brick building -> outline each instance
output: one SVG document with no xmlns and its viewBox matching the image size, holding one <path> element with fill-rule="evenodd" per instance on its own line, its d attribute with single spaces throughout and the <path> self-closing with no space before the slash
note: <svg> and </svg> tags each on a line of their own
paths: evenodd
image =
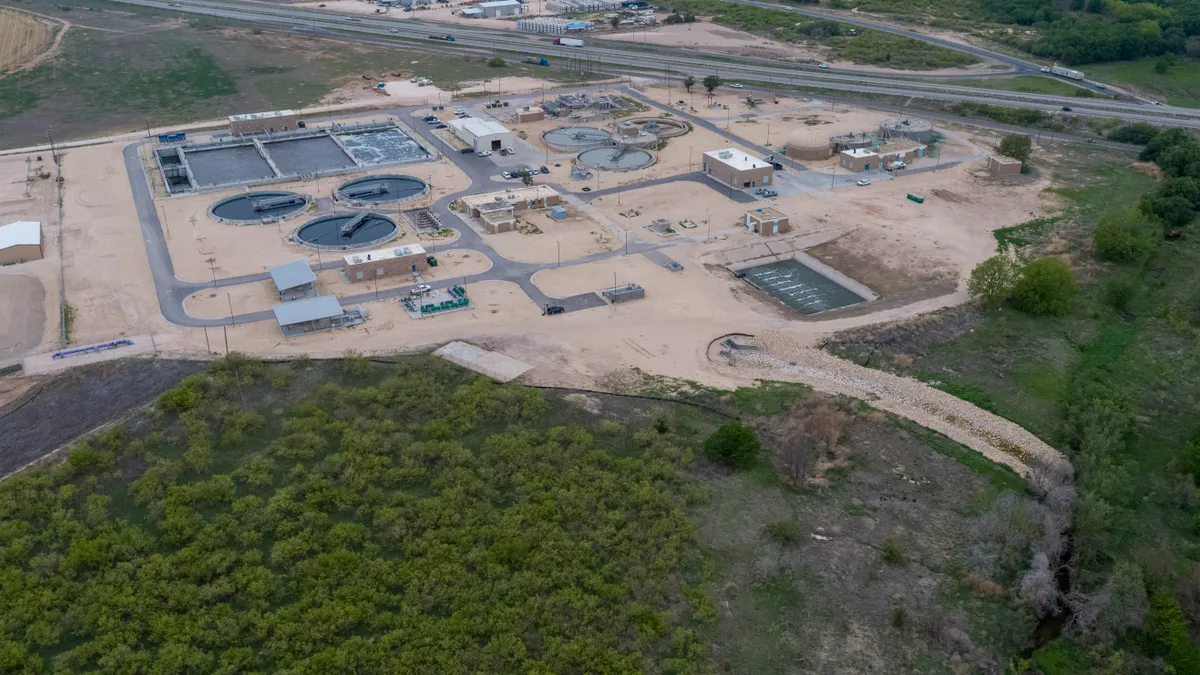
<svg viewBox="0 0 1200 675">
<path fill-rule="evenodd" d="M 386 277 L 411 275 L 429 269 L 428 255 L 424 247 L 418 243 L 344 255 L 344 272 L 349 281 L 355 283 Z"/>
</svg>

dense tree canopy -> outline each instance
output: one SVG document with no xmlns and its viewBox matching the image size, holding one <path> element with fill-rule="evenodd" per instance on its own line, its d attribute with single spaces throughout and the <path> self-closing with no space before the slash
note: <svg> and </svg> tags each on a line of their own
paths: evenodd
<svg viewBox="0 0 1200 675">
<path fill-rule="evenodd" d="M 327 383 L 288 410 L 240 408 L 238 389 L 252 406 L 267 385 L 303 391 L 313 383 L 289 382 L 289 368 L 232 359 L 162 395 L 154 431 L 134 440 L 117 427 L 77 447 L 63 466 L 10 479 L 0 489 L 0 669 L 17 672 L 162 673 L 494 673 L 641 672 L 651 660 L 661 672 L 691 673 L 705 648 L 687 624 L 712 616 L 711 600 L 695 583 L 699 568 L 693 530 L 683 512 L 690 487 L 675 467 L 689 456 L 661 432 L 637 432 L 621 457 L 602 450 L 603 442 L 581 427 L 537 425 L 548 409 L 538 391 L 455 376 L 433 362 L 421 368 L 401 365 L 349 388 Z M 364 375 L 347 360 L 348 380 Z M 618 424 L 602 433 L 628 435 Z"/>
</svg>

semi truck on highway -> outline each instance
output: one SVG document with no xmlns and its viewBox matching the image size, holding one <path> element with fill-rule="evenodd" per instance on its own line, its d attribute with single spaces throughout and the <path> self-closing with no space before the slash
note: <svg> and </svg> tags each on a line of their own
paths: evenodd
<svg viewBox="0 0 1200 675">
<path fill-rule="evenodd" d="M 550 64 L 549 60 L 545 58 L 527 58 L 522 60 L 522 63 L 530 64 L 539 66 L 548 67 Z"/>
<path fill-rule="evenodd" d="M 1083 72 L 1061 66 L 1055 65 L 1047 70 L 1053 74 L 1069 78 L 1075 80 L 1083 80 L 1085 76 Z"/>
<path fill-rule="evenodd" d="M 554 44 L 563 46 L 580 47 L 584 46 L 584 42 L 581 40 L 573 38 L 558 38 L 554 40 Z"/>
<path fill-rule="evenodd" d="M 457 41 L 452 35 L 447 34 L 445 35 L 430 35 L 429 39 L 446 41 L 451 42 Z"/>
</svg>

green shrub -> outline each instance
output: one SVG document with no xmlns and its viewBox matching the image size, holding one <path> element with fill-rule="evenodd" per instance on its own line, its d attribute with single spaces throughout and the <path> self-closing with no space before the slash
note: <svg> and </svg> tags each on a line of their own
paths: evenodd
<svg viewBox="0 0 1200 675">
<path fill-rule="evenodd" d="M 494 57 L 488 61 L 487 66 L 494 68 L 498 68 L 505 67 L 507 64 L 503 59 L 498 57 Z"/>
<path fill-rule="evenodd" d="M 193 409 L 201 403 L 202 395 L 200 391 L 184 386 L 166 390 L 158 397 L 157 402 L 158 407 L 178 415 Z"/>
<path fill-rule="evenodd" d="M 735 422 L 731 422 L 720 427 L 704 442 L 704 453 L 710 460 L 739 469 L 744 469 L 754 465 L 761 451 L 761 444 L 754 429 Z"/>
<path fill-rule="evenodd" d="M 1107 213 L 1099 222 L 1092 233 L 1093 248 L 1098 258 L 1119 262 L 1131 262 L 1143 259 L 1152 252 L 1159 236 L 1150 220 L 1136 206 Z"/>
<path fill-rule="evenodd" d="M 1116 274 L 1108 279 L 1104 284 L 1103 293 L 1104 302 L 1114 309 L 1124 312 L 1129 310 L 1134 296 L 1139 285 L 1135 276 L 1131 274 Z"/>
<path fill-rule="evenodd" d="M 899 565 L 904 564 L 905 560 L 905 552 L 903 546 L 892 538 L 884 541 L 881 547 L 881 557 L 885 563 Z"/>
<path fill-rule="evenodd" d="M 1078 287 L 1068 267 L 1058 258 L 1040 258 L 1027 263 L 1023 268 L 1013 290 L 1013 301 L 1018 309 L 1032 315 L 1064 315 L 1069 311 L 1072 298 L 1078 293 Z"/>
<path fill-rule="evenodd" d="M 1031 138 L 1027 135 L 1023 134 L 1010 134 L 1003 137 L 998 147 L 1000 154 L 1025 162 L 1029 160 L 1031 154 L 1032 144 Z"/>
<path fill-rule="evenodd" d="M 768 538 L 782 545 L 791 545 L 800 541 L 801 535 L 797 525 L 793 520 L 771 522 L 762 529 Z"/>
<path fill-rule="evenodd" d="M 1017 263 L 1005 253 L 1001 253 L 981 262 L 972 270 L 968 283 L 968 290 L 971 295 L 982 299 L 986 306 L 997 307 L 1007 300 L 1011 295 L 1019 275 Z"/>
<path fill-rule="evenodd" d="M 364 377 L 370 372 L 370 361 L 356 350 L 351 349 L 346 351 L 343 363 L 343 374 L 348 377 L 356 379 Z"/>
<path fill-rule="evenodd" d="M 1147 653 L 1165 658 L 1166 662 L 1182 675 L 1200 673 L 1200 654 L 1192 643 L 1189 632 L 1189 626 L 1178 601 L 1168 592 L 1160 589 L 1154 592 L 1150 598 L 1150 609 L 1143 632 L 1143 647 Z"/>
</svg>

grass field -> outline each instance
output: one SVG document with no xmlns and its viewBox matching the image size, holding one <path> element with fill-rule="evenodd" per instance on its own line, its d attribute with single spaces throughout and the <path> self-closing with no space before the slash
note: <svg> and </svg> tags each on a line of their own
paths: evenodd
<svg viewBox="0 0 1200 675">
<path fill-rule="evenodd" d="M 0 7 L 0 75 L 18 67 L 48 48 L 53 41 L 54 31 L 50 24 L 26 13 Z"/>
<path fill-rule="evenodd" d="M 1090 64 L 1084 68 L 1089 78 L 1108 83 L 1136 92 L 1148 98 L 1160 100 L 1171 105 L 1195 108 L 1200 108 L 1200 59 L 1180 59 L 1164 73 L 1155 72 L 1155 59 L 1142 59 L 1134 61 L 1124 61 L 1101 64 Z"/>
<path fill-rule="evenodd" d="M 1091 97 L 1097 95 L 1090 91 L 1058 80 L 1035 76 L 1016 76 L 1012 77 L 1004 77 L 973 79 L 947 80 L 946 84 L 1001 90 L 1051 95 Z"/>
<path fill-rule="evenodd" d="M 479 76 L 496 77 L 499 69 L 483 68 L 483 57 L 466 57 L 287 35 L 204 20 L 181 21 L 167 14 L 94 0 L 87 0 L 65 12 L 43 0 L 30 0 L 37 11 L 62 15 L 74 24 L 63 41 L 61 54 L 37 67 L 0 79 L 0 146 L 13 147 L 44 141 L 46 126 L 54 126 L 56 136 L 65 140 L 108 132 L 130 131 L 144 127 L 147 120 L 156 125 L 218 118 L 237 112 L 301 107 L 315 104 L 342 85 L 361 84 L 363 75 L 379 76 L 394 72 L 425 75 L 446 89 Z M 501 70 L 503 75 L 569 79 L 578 76 L 562 71 L 512 63 Z"/>
</svg>

